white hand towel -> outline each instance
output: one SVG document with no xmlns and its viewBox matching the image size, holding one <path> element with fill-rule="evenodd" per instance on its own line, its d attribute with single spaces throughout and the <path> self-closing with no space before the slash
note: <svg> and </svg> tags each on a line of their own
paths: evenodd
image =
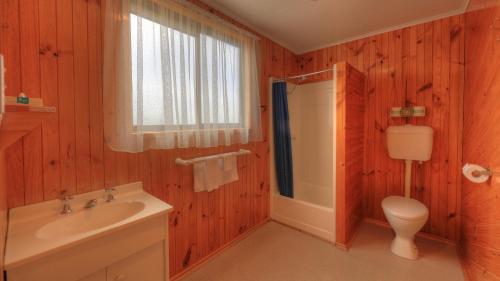
<svg viewBox="0 0 500 281">
<path fill-rule="evenodd" d="M 212 159 L 196 163 L 193 165 L 194 181 L 194 191 L 197 192 L 207 191 L 211 191 L 217 188 L 221 185 L 223 181 L 223 177 L 222 164 L 221 159 Z"/>
<path fill-rule="evenodd" d="M 223 165 L 222 159 L 210 159 L 205 161 L 206 163 L 206 175 L 205 177 L 206 181 L 205 185 L 207 191 L 211 191 L 217 188 L 221 185 L 222 185 L 223 178 L 222 163 Z"/>
<path fill-rule="evenodd" d="M 222 175 L 223 180 L 222 184 L 225 184 L 239 180 L 238 170 L 237 163 L 237 157 L 234 155 L 230 156 L 225 156 L 223 160 L 224 162 L 223 167 L 224 165 L 223 177 Z"/>
<path fill-rule="evenodd" d="M 236 156 L 228 156 L 221 159 L 222 158 L 211 159 L 204 161 L 198 162 L 193 164 L 194 184 L 194 191 L 197 192 L 208 191 L 208 192 L 212 191 L 216 189 L 220 186 L 229 183 L 239 180 Z"/>
<path fill-rule="evenodd" d="M 235 155 L 230 155 L 228 156 L 224 156 L 223 161 L 224 159 L 224 171 L 229 171 L 237 167 L 237 159 Z"/>
<path fill-rule="evenodd" d="M 201 192 L 206 190 L 206 164 L 203 160 L 203 162 L 198 162 L 193 164 L 194 182 L 194 191 L 197 192 Z"/>
</svg>

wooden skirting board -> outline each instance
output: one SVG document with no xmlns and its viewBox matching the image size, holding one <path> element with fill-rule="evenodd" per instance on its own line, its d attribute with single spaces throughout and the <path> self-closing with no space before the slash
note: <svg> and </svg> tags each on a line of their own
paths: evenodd
<svg viewBox="0 0 500 281">
<path fill-rule="evenodd" d="M 457 253 L 459 257 L 460 263 L 464 278 L 464 281 L 471 281 L 467 268 L 468 268 L 465 259 L 464 252 L 459 243 L 457 246 Z"/>
<path fill-rule="evenodd" d="M 356 238 L 359 233 L 360 229 L 359 224 L 353 231 L 349 240 L 345 243 L 335 242 L 335 246 L 339 249 L 343 250 L 344 251 L 349 251 L 349 250 L 351 247 L 353 242 Z"/>
</svg>

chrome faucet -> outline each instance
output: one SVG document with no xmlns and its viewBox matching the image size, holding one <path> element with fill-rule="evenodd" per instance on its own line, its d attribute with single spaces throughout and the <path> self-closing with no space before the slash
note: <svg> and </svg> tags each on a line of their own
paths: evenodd
<svg viewBox="0 0 500 281">
<path fill-rule="evenodd" d="M 88 201 L 87 202 L 84 207 L 85 209 L 89 209 L 94 208 L 97 204 L 97 199 L 92 199 Z"/>
<path fill-rule="evenodd" d="M 113 193 L 114 190 L 115 192 L 115 189 L 113 188 L 105 188 L 105 201 L 107 202 L 111 202 L 115 200 Z"/>
<path fill-rule="evenodd" d="M 72 213 L 72 209 L 70 204 L 70 200 L 74 198 L 73 197 L 69 195 L 68 195 L 66 190 L 62 190 L 60 194 L 60 200 L 61 200 L 63 204 L 63 208 L 62 209 L 61 214 L 65 214 L 64 215 Z"/>
</svg>

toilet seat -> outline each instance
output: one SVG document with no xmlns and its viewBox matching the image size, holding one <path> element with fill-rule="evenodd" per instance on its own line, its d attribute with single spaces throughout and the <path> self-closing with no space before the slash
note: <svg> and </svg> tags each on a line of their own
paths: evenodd
<svg viewBox="0 0 500 281">
<path fill-rule="evenodd" d="M 384 199 L 381 204 L 384 211 L 391 215 L 400 219 L 407 220 L 415 221 L 422 220 L 427 220 L 428 216 L 428 210 L 426 206 L 420 202 L 416 200 L 411 198 L 407 198 L 399 196 L 389 196 Z"/>
</svg>

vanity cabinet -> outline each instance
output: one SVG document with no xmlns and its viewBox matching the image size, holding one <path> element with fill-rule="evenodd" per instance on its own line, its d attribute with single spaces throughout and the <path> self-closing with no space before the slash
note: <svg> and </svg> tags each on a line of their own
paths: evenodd
<svg viewBox="0 0 500 281">
<path fill-rule="evenodd" d="M 106 271 L 107 281 L 131 281 L 135 280 L 148 281 L 166 280 L 164 274 L 165 260 L 164 253 L 161 249 L 161 245 L 157 244 L 150 247 L 142 251 L 120 261 L 108 267 Z"/>
<path fill-rule="evenodd" d="M 7 270 L 8 281 L 130 281 L 163 281 L 168 280 L 168 248 L 166 214 L 113 233 L 86 242 L 41 258 L 37 260 L 15 268 Z"/>
<path fill-rule="evenodd" d="M 113 264 L 108 267 L 77 281 L 133 281 L 137 280 L 146 281 L 152 281 L 167 280 L 165 277 L 165 268 L 164 264 L 165 260 L 164 253 L 162 249 L 162 243 L 158 243 Z"/>
<path fill-rule="evenodd" d="M 169 276 L 168 265 L 168 214 L 172 207 L 142 190 L 142 185 L 135 183 L 122 187 L 122 192 L 117 186 L 116 199 L 112 203 L 100 202 L 91 210 L 80 209 L 68 215 L 60 215 L 60 202 L 45 203 L 49 206 L 20 207 L 25 209 L 11 211 L 11 216 L 5 268 L 8 281 L 167 281 Z M 89 199 L 102 197 L 103 190 L 91 193 L 75 196 L 75 200 L 82 196 L 80 203 L 74 202 L 76 206 L 83 206 Z M 45 216 L 39 209 L 57 210 Z M 26 214 L 35 214 L 32 220 L 26 220 Z M 102 223 L 106 219 L 110 222 L 109 227 Z M 74 232 L 68 232 L 68 228 L 74 228 Z M 117 216 L 120 220 L 116 221 Z"/>
</svg>

